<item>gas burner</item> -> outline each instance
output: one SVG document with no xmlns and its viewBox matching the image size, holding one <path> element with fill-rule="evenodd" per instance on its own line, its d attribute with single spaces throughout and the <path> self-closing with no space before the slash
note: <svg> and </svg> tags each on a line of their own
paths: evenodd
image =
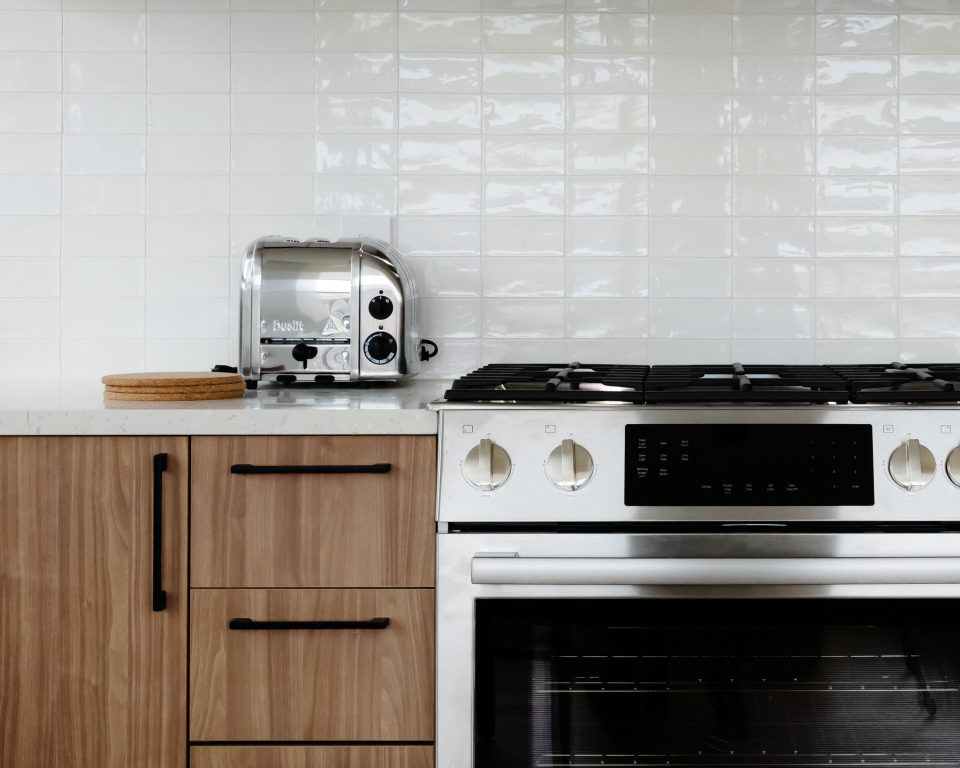
<svg viewBox="0 0 960 768">
<path fill-rule="evenodd" d="M 640 403 L 644 401 L 643 382 L 649 370 L 648 366 L 595 365 L 575 363 L 531 365 L 493 364 L 485 366 L 455 381 L 444 397 L 449 401 L 472 402 L 508 401 L 590 402 L 607 401 Z"/>
<path fill-rule="evenodd" d="M 859 403 L 896 402 L 900 403 L 942 401 L 953 402 L 960 401 L 960 365 L 924 364 L 908 366 L 898 361 L 883 365 L 832 366 L 834 370 L 846 380 L 851 392 L 851 401 Z"/>
<path fill-rule="evenodd" d="M 645 384 L 645 402 L 650 403 L 683 402 L 755 402 L 846 403 L 849 399 L 848 389 L 843 379 L 832 371 L 822 366 L 768 365 L 744 365 L 736 363 L 731 365 L 673 366 L 653 366 Z"/>
</svg>

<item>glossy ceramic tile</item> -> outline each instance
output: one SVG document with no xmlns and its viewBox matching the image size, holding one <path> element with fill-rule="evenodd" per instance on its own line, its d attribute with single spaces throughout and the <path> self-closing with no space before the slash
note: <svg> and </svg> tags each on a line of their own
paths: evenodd
<svg viewBox="0 0 960 768">
<path fill-rule="evenodd" d="M 729 215 L 731 211 L 731 182 L 729 178 L 717 177 L 679 177 L 657 176 L 650 179 L 650 215 L 659 216 L 675 215 L 682 216 L 710 216 Z"/>
<path fill-rule="evenodd" d="M 648 311 L 647 302 L 642 299 L 625 299 L 621 298 L 591 299 L 572 298 L 565 301 L 565 334 L 568 339 L 630 339 L 643 338 L 647 335 L 648 323 Z"/>
<path fill-rule="evenodd" d="M 817 141 L 817 173 L 824 175 L 896 175 L 898 168 L 898 146 L 896 137 L 850 136 L 824 136 Z"/>
<path fill-rule="evenodd" d="M 817 241 L 813 218 L 780 218 L 774 217 L 752 218 L 739 217 L 734 221 L 733 244 L 733 255 L 740 258 L 758 258 L 777 257 L 790 258 L 814 256 L 817 252 Z"/>
<path fill-rule="evenodd" d="M 61 90 L 61 55 L 55 52 L 0 52 L 0 90 L 7 92 L 55 92 Z"/>
<path fill-rule="evenodd" d="M 321 92 L 370 93 L 394 92 L 397 87 L 397 53 L 335 53 L 321 52 L 316 55 L 316 89 Z"/>
<path fill-rule="evenodd" d="M 733 138 L 733 165 L 734 173 L 748 175 L 809 175 L 814 172 L 815 140 L 809 136 L 783 136 L 744 135 Z"/>
<path fill-rule="evenodd" d="M 628 297 L 644 298 L 648 295 L 649 268 L 646 260 L 633 258 L 628 259 L 614 258 L 594 259 L 567 258 L 565 262 L 566 276 L 566 295 L 572 298 L 605 298 Z"/>
<path fill-rule="evenodd" d="M 406 136 L 400 139 L 399 148 L 399 168 L 402 173 L 480 173 L 482 148 L 480 136 L 451 136 L 429 135 L 427 136 Z"/>
<path fill-rule="evenodd" d="M 650 96 L 650 133 L 683 134 L 728 134 L 731 127 L 732 99 L 725 95 L 685 95 L 662 94 Z"/>
<path fill-rule="evenodd" d="M 538 215 L 563 213 L 564 205 L 564 185 L 562 180 L 545 180 L 541 177 L 494 177 L 486 176 L 483 186 L 483 212 L 488 215 L 512 215 L 525 214 Z"/>
<path fill-rule="evenodd" d="M 499 136 L 485 139 L 483 143 L 483 164 L 484 172 L 491 175 L 538 174 L 561 175 L 564 171 L 564 145 L 562 137 L 549 137 Z"/>
<path fill-rule="evenodd" d="M 826 135 L 892 135 L 897 133 L 897 99 L 893 97 L 879 97 L 859 96 L 818 96 L 816 100 L 816 116 L 818 133 Z"/>
<path fill-rule="evenodd" d="M 949 55 L 900 55 L 900 90 L 905 93 L 955 93 L 960 91 L 960 54 Z"/>
<path fill-rule="evenodd" d="M 900 181 L 900 212 L 905 215 L 960 215 L 960 177 L 923 177 L 905 176 Z"/>
<path fill-rule="evenodd" d="M 650 256 L 660 258 L 689 258 L 696 259 L 729 257 L 732 252 L 732 225 L 730 217 L 698 217 L 672 216 L 662 217 L 650 216 L 649 252 Z"/>
<path fill-rule="evenodd" d="M 737 339 L 800 339 L 813 337 L 813 308 L 811 302 L 778 300 L 753 300 L 741 299 L 733 302 L 733 321 L 732 336 Z"/>
<path fill-rule="evenodd" d="M 890 93 L 897 90 L 898 62 L 896 55 L 836 55 L 828 56 L 820 55 L 816 60 L 818 93 L 851 93 L 855 94 Z"/>
<path fill-rule="evenodd" d="M 759 14 L 734 15 L 732 20 L 733 50 L 755 53 L 812 53 L 814 49 L 815 33 L 815 16 L 807 14 L 797 15 L 780 13 L 771 15 Z"/>
<path fill-rule="evenodd" d="M 816 81 L 815 59 L 811 54 L 787 55 L 778 53 L 766 54 L 739 54 L 733 57 L 733 84 L 736 91 L 742 93 L 761 93 L 802 94 L 812 92 Z"/>
<path fill-rule="evenodd" d="M 724 298 L 731 296 L 731 266 L 728 260 L 720 259 L 656 258 L 649 261 L 650 296 L 657 298 Z"/>
<path fill-rule="evenodd" d="M 940 15 L 904 14 L 900 19 L 901 51 L 905 53 L 960 53 L 960 20 L 955 16 Z"/>
<path fill-rule="evenodd" d="M 687 93 L 700 94 L 729 92 L 733 84 L 733 74 L 730 55 L 720 54 L 685 54 L 681 55 L 665 54 L 656 54 L 650 57 L 650 90 L 654 93 Z M 612 84 L 616 90 L 625 90 L 622 87 L 618 88 Z"/>
<path fill-rule="evenodd" d="M 564 56 L 557 54 L 539 53 L 491 53 L 483 57 L 483 87 L 486 92 L 493 93 L 558 93 L 564 90 Z"/>
<path fill-rule="evenodd" d="M 481 56 L 477 54 L 448 54 L 415 53 L 399 55 L 399 91 L 420 92 L 469 93 L 479 92 L 481 84 Z"/>
<path fill-rule="evenodd" d="M 898 40 L 898 18 L 892 15 L 823 14 L 817 16 L 816 41 L 816 51 L 835 53 L 860 53 L 897 52 Z"/>
<path fill-rule="evenodd" d="M 387 133 L 395 131 L 397 125 L 398 99 L 396 95 L 337 95 L 317 94 L 316 99 L 316 127 L 320 132 L 355 133 Z"/>
<path fill-rule="evenodd" d="M 63 15 L 63 51 L 143 51 L 146 47 L 146 13 L 108 12 L 86 12 L 68 12 Z"/>
<path fill-rule="evenodd" d="M 482 103 L 483 117 L 483 130 L 487 133 L 510 133 L 517 134 L 540 133 L 563 133 L 565 124 L 564 97 L 559 95 L 505 95 L 485 96 Z"/>
<path fill-rule="evenodd" d="M 159 94 L 149 96 L 147 104 L 148 125 L 150 132 L 161 134 L 223 134 L 228 132 L 231 125 L 230 98 L 225 95 L 173 95 Z"/>
<path fill-rule="evenodd" d="M 399 15 L 399 48 L 403 51 L 449 52 L 458 51 L 480 51 L 482 35 L 481 30 L 481 13 L 431 12 L 406 12 Z"/>
<path fill-rule="evenodd" d="M 823 257 L 857 257 L 870 258 L 895 256 L 897 247 L 897 219 L 845 218 L 836 218 L 824 217 L 817 221 L 816 239 L 817 243 L 817 255 Z"/>
<path fill-rule="evenodd" d="M 648 192 L 647 181 L 645 177 L 630 178 L 586 177 L 571 177 L 567 180 L 566 191 L 566 212 L 571 215 L 640 215 L 648 213 Z M 691 191 L 690 198 L 697 196 Z"/>
<path fill-rule="evenodd" d="M 732 18 L 728 15 L 712 14 L 700 3 L 703 13 L 689 15 L 669 12 L 674 3 L 667 3 L 664 8 L 656 8 L 650 18 L 650 50 L 654 52 L 689 53 L 729 53 L 732 48 Z"/>
<path fill-rule="evenodd" d="M 960 218 L 946 217 L 925 217 L 902 216 L 899 220 L 899 251 L 901 256 L 960 256 Z"/>
<path fill-rule="evenodd" d="M 319 50 L 340 51 L 397 51 L 397 14 L 390 12 L 371 12 L 367 11 L 345 12 L 321 11 L 315 14 L 314 46 Z"/>
<path fill-rule="evenodd" d="M 87 52 L 71 52 L 63 54 L 63 73 L 64 91 L 72 93 L 133 93 L 142 94 L 146 88 L 147 77 L 145 56 L 141 53 Z"/>
<path fill-rule="evenodd" d="M 570 136 L 566 143 L 566 169 L 569 174 L 607 174 L 616 175 L 646 173 L 648 166 L 648 150 L 646 137 L 634 135 L 618 136 L 607 135 L 601 136 L 584 136 Z"/>
<path fill-rule="evenodd" d="M 483 47 L 486 52 L 511 52 L 562 51 L 564 47 L 564 15 L 560 13 L 485 13 L 483 17 Z"/>
<path fill-rule="evenodd" d="M 52 134 L 10 134 L 0 138 L 0 174 L 59 174 L 61 167 L 61 156 L 60 137 Z"/>
<path fill-rule="evenodd" d="M 900 295 L 906 297 L 960 297 L 960 261 L 956 258 L 939 258 L 901 258 L 900 263 Z"/>
<path fill-rule="evenodd" d="M 458 214 L 479 214 L 481 210 L 481 186 L 479 178 L 475 176 L 401 176 L 398 183 L 399 212 L 403 214 L 438 215 L 447 213 Z"/>
<path fill-rule="evenodd" d="M 463 258 L 448 256 L 442 259 L 420 258 L 410 260 L 410 265 L 416 275 L 421 295 L 430 298 L 443 298 L 480 297 L 483 280 L 480 258 Z"/>
<path fill-rule="evenodd" d="M 902 134 L 960 134 L 960 96 L 948 94 L 935 96 L 923 95 L 904 95 L 900 97 L 900 128 Z"/>
<path fill-rule="evenodd" d="M 65 260 L 61 266 L 62 286 L 60 294 L 66 298 L 105 298 L 138 297 L 144 295 L 145 265 L 143 258 L 90 258 Z"/>
<path fill-rule="evenodd" d="M 485 259 L 483 266 L 483 296 L 488 297 L 500 298 L 515 297 L 538 297 L 543 298 L 560 297 L 564 296 L 564 260 L 557 258 L 544 258 L 530 257 L 515 260 L 501 259 Z"/>
<path fill-rule="evenodd" d="M 814 117 L 813 98 L 805 95 L 752 95 L 744 94 L 735 96 L 732 103 L 733 115 L 733 131 L 739 134 L 771 134 L 775 135 L 812 133 L 814 129 Z"/>
<path fill-rule="evenodd" d="M 730 339 L 732 327 L 731 305 L 728 300 L 720 299 L 650 299 L 649 307 L 650 336 L 654 338 L 671 339 Z"/>
<path fill-rule="evenodd" d="M 484 305 L 490 310 L 485 313 L 483 325 L 483 333 L 485 337 L 497 339 L 522 338 L 546 339 L 551 338 L 564 338 L 564 301 L 556 299 L 487 299 Z"/>
<path fill-rule="evenodd" d="M 346 142 L 357 141 L 356 137 L 346 137 L 339 135 L 317 137 L 316 150 L 312 134 L 251 134 L 230 136 L 228 157 L 230 171 L 237 174 L 258 174 L 309 173 L 313 170 L 315 161 L 325 156 L 319 146 L 321 142 L 335 143 L 341 139 Z M 383 136 L 374 133 L 363 151 L 376 152 L 375 147 L 379 146 Z"/>
<path fill-rule="evenodd" d="M 468 216 L 416 217 L 399 216 L 397 222 L 397 244 L 402 252 L 411 256 L 432 259 L 439 257 L 479 256 L 481 251 L 481 228 L 479 216 Z"/>
<path fill-rule="evenodd" d="M 483 223 L 483 252 L 484 256 L 520 258 L 526 256 L 564 256 L 564 218 L 556 216 L 542 217 L 498 217 L 484 218 Z"/>
<path fill-rule="evenodd" d="M 273 52 L 269 53 L 255 52 L 253 53 L 233 53 L 230 57 L 230 79 L 231 91 L 239 93 L 303 92 L 312 93 L 314 88 L 314 56 L 307 52 L 295 52 L 291 53 Z"/>
<path fill-rule="evenodd" d="M 859 300 L 825 300 L 817 302 L 816 325 L 816 334 L 818 338 L 830 339 L 849 338 L 865 339 L 894 338 L 898 335 L 898 306 L 896 301 L 879 299 L 863 299 Z"/>
<path fill-rule="evenodd" d="M 733 211 L 736 216 L 811 216 L 814 211 L 814 180 L 804 176 L 791 177 L 767 176 L 759 177 L 738 176 L 733 181 Z"/>
<path fill-rule="evenodd" d="M 567 95 L 567 130 L 572 133 L 612 133 L 641 132 L 647 130 L 649 108 L 648 97 L 643 95 L 605 94 L 601 95 Z"/>
<path fill-rule="evenodd" d="M 645 52 L 648 48 L 648 38 L 649 18 L 644 14 L 606 13 L 572 13 L 567 16 L 566 48 L 567 52 Z"/>
<path fill-rule="evenodd" d="M 0 10 L 0 50 L 27 51 L 59 50 L 61 46 L 61 14 L 50 11 L 34 11 Z"/>
<path fill-rule="evenodd" d="M 813 284 L 814 268 L 811 259 L 790 260 L 786 259 L 735 259 L 733 267 L 733 295 L 738 298 L 806 298 L 813 295 Z"/>
<path fill-rule="evenodd" d="M 399 128 L 402 133 L 457 133 L 480 132 L 481 117 L 479 96 L 469 96 L 429 95 L 425 94 L 416 96 L 406 95 L 400 97 L 399 106 Z"/>
<path fill-rule="evenodd" d="M 893 259 L 838 259 L 819 259 L 816 268 L 816 294 L 818 298 L 864 298 L 895 297 L 898 292 L 897 262 Z"/>
</svg>

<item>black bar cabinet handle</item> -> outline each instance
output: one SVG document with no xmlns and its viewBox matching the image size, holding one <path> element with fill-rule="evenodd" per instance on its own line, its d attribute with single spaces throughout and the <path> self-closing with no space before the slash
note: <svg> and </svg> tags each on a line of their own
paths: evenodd
<svg viewBox="0 0 960 768">
<path fill-rule="evenodd" d="M 267 465 L 235 464 L 231 466 L 231 473 L 246 475 L 284 474 L 381 474 L 391 472 L 392 465 L 387 462 L 367 465 Z"/>
<path fill-rule="evenodd" d="M 163 474 L 168 468 L 168 453 L 160 453 L 153 456 L 153 572 L 152 611 L 157 612 L 163 611 L 166 607 L 166 594 L 162 587 L 162 556 L 163 528 Z"/>
<path fill-rule="evenodd" d="M 325 630 L 358 629 L 380 630 L 388 628 L 390 620 L 386 617 L 378 617 L 367 620 L 349 620 L 341 621 L 331 620 L 309 621 L 291 621 L 287 620 L 275 621 L 258 621 L 248 618 L 234 618 L 229 620 L 228 626 L 230 630 Z"/>
</svg>

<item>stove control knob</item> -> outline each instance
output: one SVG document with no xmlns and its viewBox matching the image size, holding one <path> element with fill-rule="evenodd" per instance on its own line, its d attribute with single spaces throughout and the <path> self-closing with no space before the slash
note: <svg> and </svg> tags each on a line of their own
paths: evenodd
<svg viewBox="0 0 960 768">
<path fill-rule="evenodd" d="M 512 469 L 512 463 L 507 451 L 489 439 L 484 438 L 467 453 L 462 465 L 462 471 L 465 478 L 473 487 L 483 491 L 492 491 L 503 485 L 510 476 Z"/>
<path fill-rule="evenodd" d="M 594 464 L 591 454 L 581 445 L 570 439 L 564 439 L 549 455 L 545 464 L 545 471 L 549 479 L 556 487 L 566 491 L 575 491 L 587 484 L 594 474 Z"/>
<path fill-rule="evenodd" d="M 931 451 L 916 439 L 911 439 L 894 450 L 889 459 L 888 466 L 892 479 L 903 488 L 909 491 L 918 490 L 929 484 L 935 475 L 936 467 L 935 459 Z"/>
<path fill-rule="evenodd" d="M 952 450 L 948 456 L 946 462 L 946 472 L 949 478 L 955 485 L 960 486 L 960 446 Z"/>
</svg>

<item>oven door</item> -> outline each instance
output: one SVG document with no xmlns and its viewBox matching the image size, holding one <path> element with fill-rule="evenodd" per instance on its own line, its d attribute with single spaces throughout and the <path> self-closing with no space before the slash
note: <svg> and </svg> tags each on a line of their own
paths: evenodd
<svg viewBox="0 0 960 768">
<path fill-rule="evenodd" d="M 557 766 L 960 766 L 960 534 L 568 534 L 450 533 L 439 536 L 437 758 L 438 768 L 553 768 Z"/>
</svg>

